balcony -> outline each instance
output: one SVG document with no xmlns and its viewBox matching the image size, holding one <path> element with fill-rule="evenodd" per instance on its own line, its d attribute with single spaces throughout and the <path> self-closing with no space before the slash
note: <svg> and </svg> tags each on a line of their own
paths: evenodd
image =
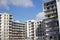
<svg viewBox="0 0 60 40">
<path fill-rule="evenodd" d="M 48 32 L 54 32 L 59 31 L 59 27 L 49 27 L 48 29 L 47 27 L 45 31 Z"/>
<path fill-rule="evenodd" d="M 48 25 L 44 28 L 46 29 L 53 28 L 52 31 L 54 28 L 59 29 L 58 27 L 59 25 L 55 23 L 55 24 Z"/>
<path fill-rule="evenodd" d="M 45 23 L 48 23 L 54 21 L 58 21 L 58 19 L 46 19 Z"/>
<path fill-rule="evenodd" d="M 54 15 L 54 16 L 47 17 L 49 18 L 53 18 L 57 16 L 58 15 Z"/>
<path fill-rule="evenodd" d="M 57 13 L 56 9 L 55 11 L 51 11 L 46 13 L 46 15 L 55 14 Z"/>
<path fill-rule="evenodd" d="M 46 5 L 45 4 L 44 9 L 48 7 L 56 6 L 56 3 L 52 3 L 54 4 Z"/>
<path fill-rule="evenodd" d="M 12 28 L 9 28 L 9 30 L 12 30 Z"/>
<path fill-rule="evenodd" d="M 59 33 L 57 32 L 48 32 L 47 34 L 46 32 L 46 36 L 50 36 L 57 35 Z"/>
<path fill-rule="evenodd" d="M 49 0 L 45 2 L 44 1 L 44 6 L 46 6 L 56 3 L 56 0 Z"/>
<path fill-rule="evenodd" d="M 10 17 L 13 17 L 11 14 Z"/>
<path fill-rule="evenodd" d="M 47 12 L 52 11 L 57 9 L 56 4 L 57 3 L 54 3 L 47 6 L 44 6 L 44 11 Z"/>
<path fill-rule="evenodd" d="M 46 19 L 55 19 L 59 16 L 55 15 L 51 15 L 46 17 L 48 18 Z"/>
<path fill-rule="evenodd" d="M 52 21 L 53 20 L 49 20 L 45 21 L 45 23 L 48 23 Z M 47 26 L 47 25 L 46 24 L 46 26 Z"/>
</svg>

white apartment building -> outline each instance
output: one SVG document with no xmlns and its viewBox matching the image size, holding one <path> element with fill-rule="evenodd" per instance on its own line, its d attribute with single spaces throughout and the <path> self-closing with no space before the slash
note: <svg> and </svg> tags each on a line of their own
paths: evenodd
<svg viewBox="0 0 60 40">
<path fill-rule="evenodd" d="M 35 34 L 36 28 L 35 29 L 36 23 L 36 21 L 34 20 L 29 20 L 26 22 L 27 28 L 27 38 L 31 40 L 36 40 L 36 32 Z"/>
<path fill-rule="evenodd" d="M 58 14 L 59 26 L 59 34 L 60 32 L 60 0 L 56 0 L 57 10 Z"/>
<path fill-rule="evenodd" d="M 12 32 L 11 34 L 12 30 L 12 20 L 13 16 L 10 14 L 4 13 L 2 14 L 1 12 L 0 17 L 0 40 L 12 40 Z"/>
<path fill-rule="evenodd" d="M 16 22 L 15 22 L 11 19 L 14 17 L 10 14 L 6 13 L 1 13 L 0 16 L 0 40 L 25 40 L 25 24 L 24 23 Z"/>
<path fill-rule="evenodd" d="M 45 40 L 43 39 L 44 37 L 44 25 L 42 21 L 43 20 L 28 20 L 26 26 L 27 24 L 27 38 L 30 40 Z"/>
</svg>

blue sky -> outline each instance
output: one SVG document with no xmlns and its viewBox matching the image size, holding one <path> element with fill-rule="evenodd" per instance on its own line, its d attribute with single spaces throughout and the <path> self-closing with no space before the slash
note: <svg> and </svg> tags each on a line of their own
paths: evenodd
<svg viewBox="0 0 60 40">
<path fill-rule="evenodd" d="M 20 21 L 25 21 L 30 19 L 36 19 L 36 16 L 38 13 L 43 11 L 43 7 L 42 6 L 43 6 L 43 0 L 30 0 L 28 1 L 26 0 L 26 4 L 28 4 L 28 5 L 25 5 L 25 3 L 20 3 L 18 2 L 18 3 L 16 2 L 16 4 L 13 2 L 14 0 L 13 1 L 7 1 L 7 0 L 5 0 L 5 3 L 3 3 L 4 2 L 4 0 L 1 0 L 2 3 L 0 3 L 1 6 L 0 6 L 0 12 L 4 13 L 3 12 L 6 12 L 12 14 L 14 18 L 14 20 L 20 20 Z M 19 1 L 19 0 L 16 0 L 16 1 Z M 21 2 L 22 0 L 20 0 Z M 3 5 L 4 7 L 2 7 Z M 25 1 L 23 0 L 23 1 Z"/>
</svg>

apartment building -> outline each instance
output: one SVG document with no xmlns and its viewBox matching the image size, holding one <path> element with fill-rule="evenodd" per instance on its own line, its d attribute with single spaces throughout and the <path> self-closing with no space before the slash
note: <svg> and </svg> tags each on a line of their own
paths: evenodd
<svg viewBox="0 0 60 40">
<path fill-rule="evenodd" d="M 12 20 L 13 16 L 10 14 L 5 13 L 1 14 L 0 12 L 0 40 L 12 40 Z"/>
<path fill-rule="evenodd" d="M 60 0 L 49 0 L 46 2 L 44 2 L 44 10 L 46 18 L 45 21 L 45 32 L 46 40 L 60 40 L 59 38 L 60 32 Z"/>
<path fill-rule="evenodd" d="M 27 39 L 30 40 L 36 40 L 36 32 L 35 23 L 36 25 L 35 20 L 29 20 L 26 22 L 26 26 L 27 30 L 26 29 L 27 33 Z"/>
<path fill-rule="evenodd" d="M 45 25 L 43 20 L 37 20 L 36 25 L 37 23 L 36 30 L 36 35 L 37 39 L 35 40 L 45 40 L 45 31 L 44 33 L 45 28 L 44 30 Z"/>
<path fill-rule="evenodd" d="M 24 23 L 16 22 L 13 21 L 13 16 L 11 14 L 5 13 L 1 13 L 0 16 L 0 40 L 25 40 L 25 24 Z"/>
<path fill-rule="evenodd" d="M 12 27 L 13 31 L 12 33 L 13 35 L 12 34 L 13 40 L 25 40 L 25 24 L 18 22 L 13 22 L 13 29 Z"/>
<path fill-rule="evenodd" d="M 12 26 L 13 31 L 12 33 L 13 35 L 12 34 L 13 40 L 20 40 L 20 23 L 16 22 L 13 22 L 13 28 Z"/>
<path fill-rule="evenodd" d="M 25 31 L 26 33 L 25 28 L 25 24 L 24 23 L 20 23 L 20 40 L 25 40 L 26 35 Z"/>
<path fill-rule="evenodd" d="M 45 40 L 44 32 L 45 33 L 44 31 L 45 29 L 44 28 L 44 24 L 43 20 L 28 20 L 27 23 L 27 36 L 28 40 Z"/>
</svg>

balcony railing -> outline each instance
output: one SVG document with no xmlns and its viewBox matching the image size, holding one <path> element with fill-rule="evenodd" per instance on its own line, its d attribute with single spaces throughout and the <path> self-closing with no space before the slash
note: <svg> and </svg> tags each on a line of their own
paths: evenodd
<svg viewBox="0 0 60 40">
<path fill-rule="evenodd" d="M 44 22 L 47 23 L 54 21 L 58 21 L 58 19 L 48 19 Z"/>
<path fill-rule="evenodd" d="M 48 32 L 50 33 L 46 33 L 46 36 L 56 35 L 60 33 L 57 32 Z"/>
<path fill-rule="evenodd" d="M 48 28 L 44 31 L 49 32 L 59 31 L 59 27 L 51 27 L 49 28 Z"/>
<path fill-rule="evenodd" d="M 56 9 L 55 11 L 51 11 L 46 13 L 46 15 L 55 14 L 57 13 Z"/>
</svg>

